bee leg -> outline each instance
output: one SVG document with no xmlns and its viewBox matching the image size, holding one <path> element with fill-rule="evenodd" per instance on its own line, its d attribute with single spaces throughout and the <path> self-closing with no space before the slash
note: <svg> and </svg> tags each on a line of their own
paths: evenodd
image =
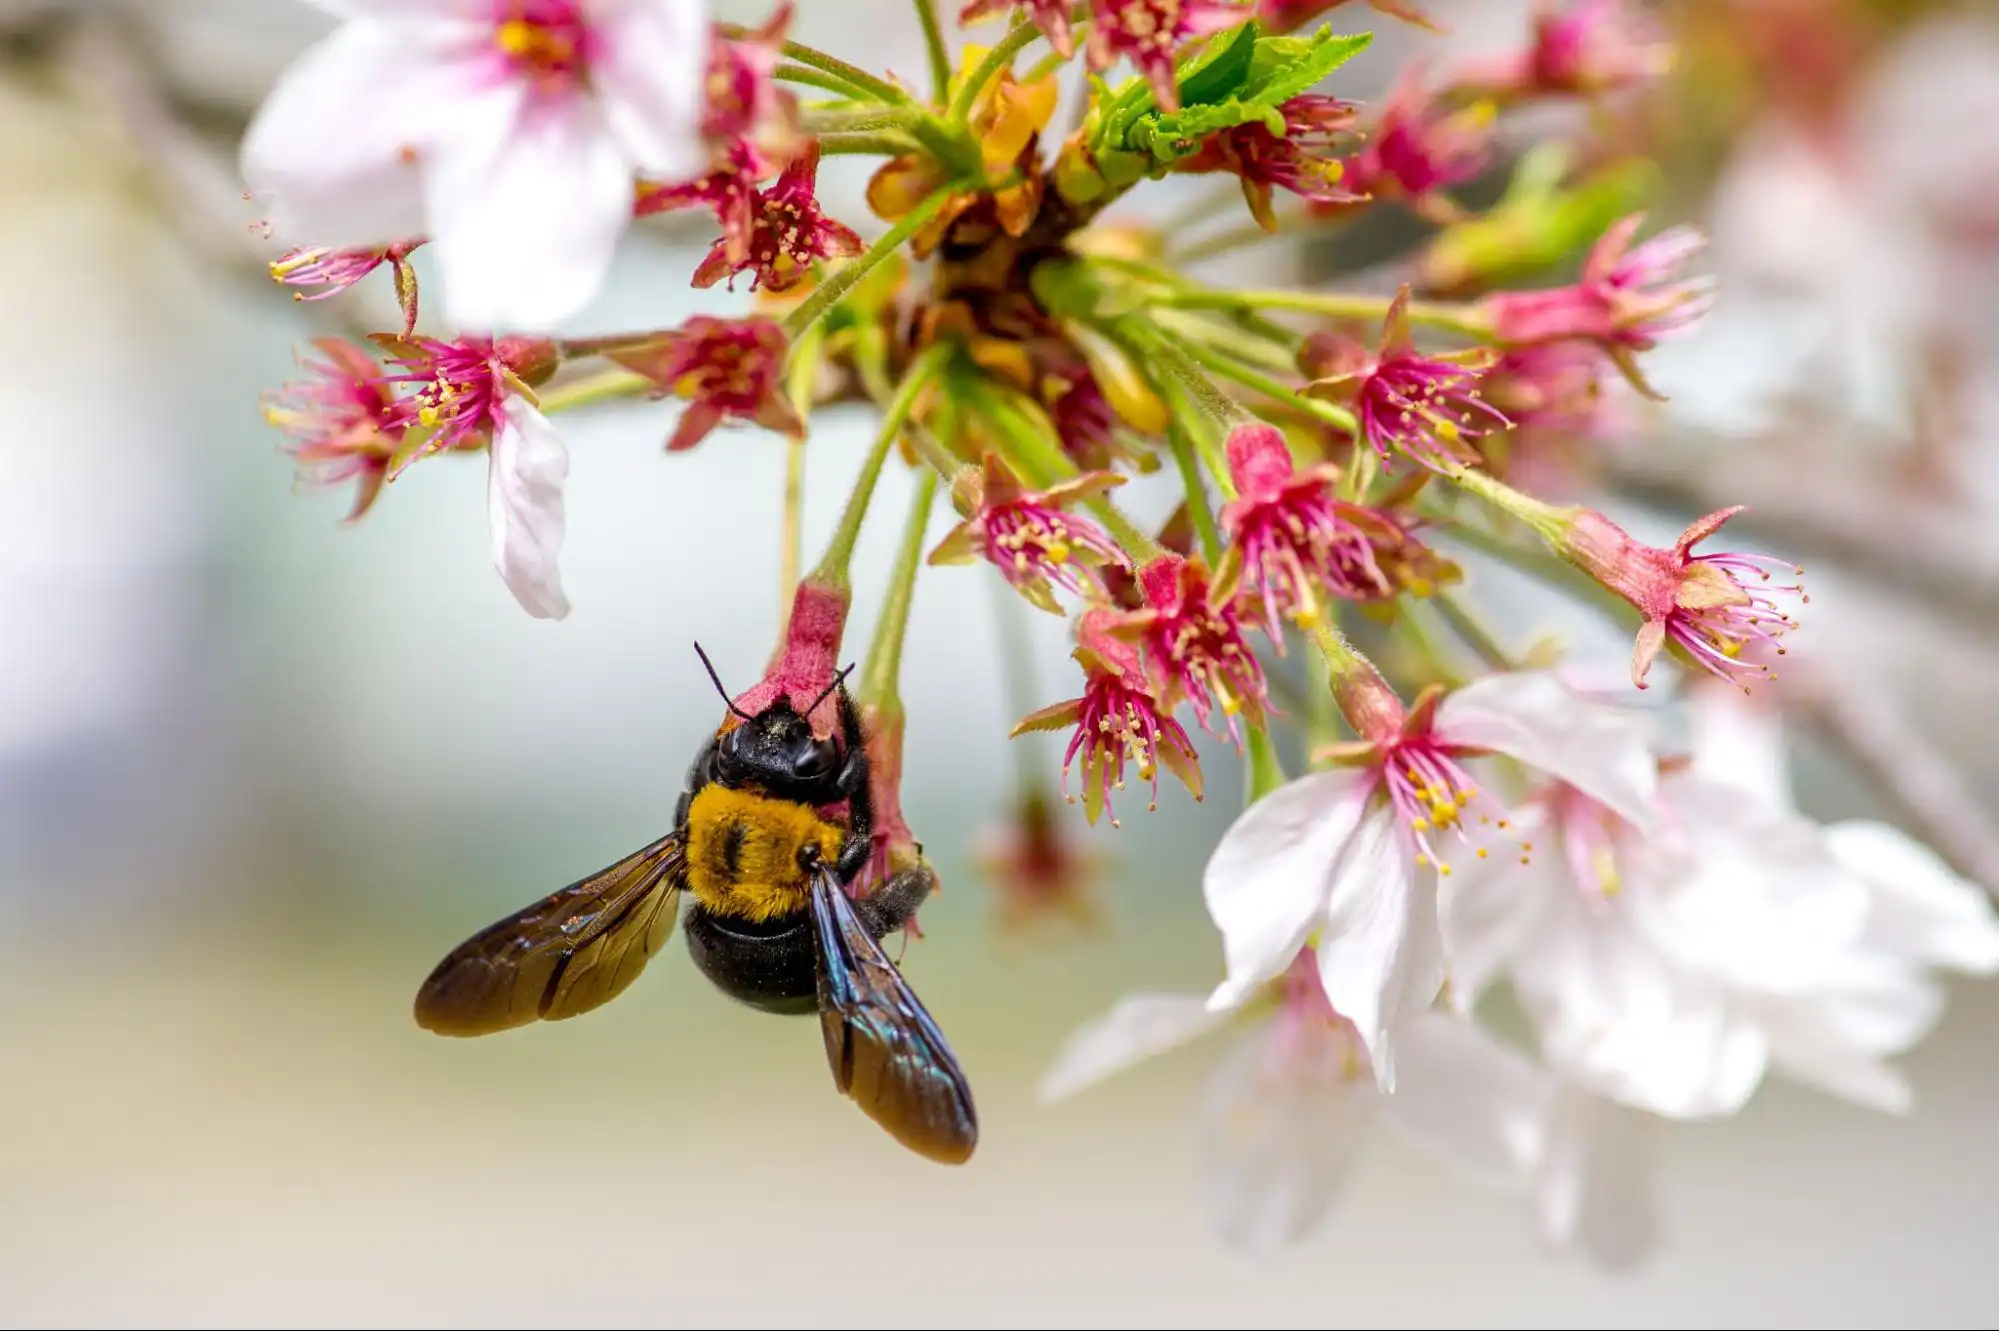
<svg viewBox="0 0 1999 1331">
<path fill-rule="evenodd" d="M 854 903 L 854 910 L 871 935 L 878 941 L 888 934 L 903 928 L 937 886 L 937 875 L 925 862 L 893 875 L 869 896 Z"/>
<path fill-rule="evenodd" d="M 858 707 L 843 688 L 839 698 L 845 757 L 835 781 L 836 794 L 847 801 L 848 835 L 833 866 L 843 886 L 852 884 L 864 869 L 872 854 L 873 812 L 870 765 L 865 749 L 865 736 Z"/>
</svg>

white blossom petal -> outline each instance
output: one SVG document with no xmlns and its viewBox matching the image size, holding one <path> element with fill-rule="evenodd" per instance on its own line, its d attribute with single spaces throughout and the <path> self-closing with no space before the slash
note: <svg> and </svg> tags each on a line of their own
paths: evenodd
<svg viewBox="0 0 1999 1331">
<path fill-rule="evenodd" d="M 1572 1086 L 1564 1086 L 1555 1093 L 1547 1127 L 1547 1145 L 1540 1164 L 1537 1193 L 1544 1237 L 1555 1248 L 1581 1247 L 1599 1266 L 1623 1271 L 1639 1264 L 1658 1244 L 1659 1224 L 1655 1194 L 1657 1122 L 1645 1114 L 1612 1103 Z"/>
<path fill-rule="evenodd" d="M 1780 712 L 1767 701 L 1749 697 L 1732 685 L 1703 680 L 1691 687 L 1685 713 L 1691 733 L 1691 774 L 1699 779 L 1727 786 L 1747 795 L 1765 812 L 1789 813 L 1795 806 Z"/>
<path fill-rule="evenodd" d="M 380 244 L 422 233 L 424 225 L 418 161 L 426 127 L 436 120 L 431 55 L 407 42 L 394 26 L 362 18 L 342 25 L 299 57 L 283 74 L 248 126 L 239 152 L 242 175 L 253 194 L 268 196 L 272 229 L 287 242 L 340 247 Z"/>
<path fill-rule="evenodd" d="M 1895 827 L 1875 821 L 1853 820 L 1826 827 L 1825 836 L 1836 860 L 1873 889 L 1873 906 L 1866 929 L 1867 946 L 1907 960 L 1977 974 L 1999 973 L 1999 920 L 1988 895 L 1976 885 L 1954 873 L 1936 854 Z"/>
<path fill-rule="evenodd" d="M 1394 1030 L 1404 1019 L 1428 1008 L 1444 980 L 1444 956 L 1438 912 L 1435 870 L 1418 867 L 1397 823 L 1385 803 L 1371 807 L 1343 848 L 1334 867 L 1317 959 L 1322 984 L 1329 1003 L 1352 1022 L 1368 1051 L 1379 1086 L 1386 1092 L 1395 1087 Z"/>
<path fill-rule="evenodd" d="M 1647 726 L 1642 719 L 1617 709 L 1587 702 L 1548 671 L 1529 671 L 1487 675 L 1448 695 L 1438 708 L 1434 731 L 1447 744 L 1491 750 L 1516 759 L 1572 785 L 1642 830 L 1653 823 L 1657 765 L 1649 747 Z"/>
<path fill-rule="evenodd" d="M 1555 894 L 1570 888 L 1557 855 L 1541 853 L 1523 864 L 1508 856 L 1477 857 L 1456 865 L 1454 873 L 1439 884 L 1440 912 L 1452 1007 L 1462 1014 L 1470 1012 L 1479 997 L 1542 927 Z M 1534 842 L 1546 822 L 1537 808 L 1527 808 L 1514 816 L 1519 836 Z"/>
<path fill-rule="evenodd" d="M 586 99 L 529 107 L 516 89 L 506 96 L 499 89 L 484 99 L 476 121 L 464 121 L 448 152 L 440 152 L 425 172 L 426 207 L 448 315 L 455 323 L 487 330 L 546 331 L 584 306 L 600 289 L 632 210 L 631 170 L 605 128 L 600 107 Z"/>
<path fill-rule="evenodd" d="M 1874 953 L 1856 952 L 1824 987 L 1808 995 L 1775 999 L 1772 1007 L 1779 1012 L 1810 1011 L 1814 1023 L 1854 1046 L 1876 1054 L 1897 1054 L 1912 1048 L 1931 1032 L 1943 1012 L 1947 1000 L 1940 982 L 1915 965 Z M 1772 1037 L 1781 1042 L 1781 1029 Z"/>
<path fill-rule="evenodd" d="M 1818 826 L 1798 817 L 1769 814 L 1734 789 L 1682 774 L 1661 782 L 1662 799 L 1696 852 L 1688 861 L 1660 867 L 1662 889 L 1644 899 L 1658 906 L 1651 916 L 1662 942 L 1687 964 L 1751 992 L 1797 992 L 1814 987 L 1841 966 L 1866 927 L 1870 904 L 1865 886 L 1840 868 Z"/>
<path fill-rule="evenodd" d="M 489 510 L 495 564 L 507 586 L 524 609 L 537 618 L 563 618 L 570 610 L 562 588 L 557 561 L 565 533 L 563 487 L 568 471 L 568 457 L 563 441 L 545 417 L 525 399 L 509 395 L 504 404 L 504 420 L 492 439 L 489 473 Z"/>
<path fill-rule="evenodd" d="M 1785 1075 L 1861 1106 L 1886 1113 L 1905 1114 L 1913 1106 L 1913 1094 L 1902 1074 L 1881 1059 L 1879 1050 L 1868 1047 L 1847 1023 L 1851 1016 L 1831 1004 L 1791 1001 L 1774 1006 L 1762 1015 L 1770 1034 L 1772 1060 Z"/>
<path fill-rule="evenodd" d="M 704 108 L 709 51 L 707 6 L 699 0 L 626 0 L 617 4 L 598 0 L 593 18 L 600 32 L 599 53 L 591 68 L 592 83 L 601 99 L 608 128 L 629 163 L 654 178 L 671 183 L 698 176 L 708 168 L 708 148 L 699 130 Z"/>
<path fill-rule="evenodd" d="M 1593 1030 L 1574 1024 L 1551 1033 L 1544 1049 L 1551 1060 L 1572 1070 L 1578 1079 L 1625 1104 L 1676 1119 L 1697 1120 L 1731 1116 L 1741 1110 L 1761 1082 L 1771 1057 L 1766 1027 L 1733 1010 L 1721 995 L 1677 993 L 1666 1005 L 1628 1010 L 1618 1022 Z"/>
<path fill-rule="evenodd" d="M 1583 901 L 1571 893 L 1556 896 L 1543 926 L 1513 970 L 1515 988 L 1541 1032 L 1544 1057 L 1589 1086 L 1630 1105 L 1679 1119 L 1724 1116 L 1739 1110 L 1759 1084 L 1768 1060 L 1763 1030 L 1734 1009 L 1720 985 L 1692 973 L 1656 946 L 1638 918 L 1644 885 L 1636 884 L 1614 900 Z"/>
<path fill-rule="evenodd" d="M 1039 1097 L 1044 1104 L 1063 1099 L 1156 1055 L 1174 1049 L 1213 1030 L 1230 1020 L 1233 1014 L 1210 1012 L 1201 996 L 1140 994 L 1123 997 L 1110 1010 L 1071 1033 L 1039 1086 Z"/>
<path fill-rule="evenodd" d="M 1290 965 L 1323 915 L 1339 853 L 1359 822 L 1365 801 L 1361 778 L 1348 771 L 1313 772 L 1285 785 L 1249 806 L 1224 835 L 1207 865 L 1202 884 L 1208 911 L 1223 939 L 1228 975 L 1209 1001 L 1211 1009 L 1230 1009 Z"/>
<path fill-rule="evenodd" d="M 1524 1185 L 1540 1157 L 1551 1086 L 1544 1072 L 1514 1051 L 1499 1044 L 1466 1020 L 1434 1011 L 1409 1020 L 1397 1035 L 1397 1083 L 1394 1093 L 1383 1099 L 1383 1113 L 1398 1129 L 1457 1168 L 1486 1182 L 1508 1187 Z"/>
<path fill-rule="evenodd" d="M 1368 1078 L 1345 1076 L 1345 1051 L 1333 1029 L 1322 1025 L 1297 1028 L 1279 1045 L 1274 1023 L 1250 1031 L 1216 1072 L 1198 1113 L 1198 1160 L 1202 1189 L 1224 1242 L 1242 1250 L 1263 1251 L 1301 1238 L 1323 1221 L 1345 1179 L 1379 1099 Z"/>
</svg>

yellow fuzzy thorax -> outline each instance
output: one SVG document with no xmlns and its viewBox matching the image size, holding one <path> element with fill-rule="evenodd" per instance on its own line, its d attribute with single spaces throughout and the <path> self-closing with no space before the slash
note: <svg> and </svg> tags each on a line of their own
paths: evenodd
<svg viewBox="0 0 1999 1331">
<path fill-rule="evenodd" d="M 813 843 L 829 865 L 836 859 L 847 831 L 841 826 L 820 816 L 812 807 L 710 783 L 696 794 L 688 810 L 687 883 L 698 902 L 714 914 L 760 922 L 801 913 L 808 907 L 811 881 L 798 864 L 799 848 Z"/>
</svg>

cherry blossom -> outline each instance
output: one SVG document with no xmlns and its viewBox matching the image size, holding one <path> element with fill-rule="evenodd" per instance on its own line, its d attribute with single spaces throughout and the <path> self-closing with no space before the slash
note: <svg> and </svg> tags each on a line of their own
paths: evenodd
<svg viewBox="0 0 1999 1331">
<path fill-rule="evenodd" d="M 246 132 L 240 160 L 252 191 L 268 198 L 272 229 L 291 242 L 341 249 L 385 246 L 415 235 L 429 235 L 450 319 L 468 328 L 543 331 L 575 312 L 598 291 L 632 211 L 635 176 L 670 182 L 691 179 L 707 169 L 708 149 L 702 134 L 708 42 L 703 0 L 344 0 L 344 23 L 285 70 Z"/>
<path fill-rule="evenodd" d="M 1575 783 L 1641 825 L 1651 818 L 1653 770 L 1641 724 L 1612 709 L 1588 704 L 1545 671 L 1488 675 L 1439 700 L 1432 693 L 1407 710 L 1377 680 L 1348 687 L 1373 696 L 1342 699 L 1343 709 L 1366 738 L 1344 756 L 1350 766 L 1308 773 L 1258 800 L 1229 828 L 1206 868 L 1203 894 L 1223 941 L 1229 974 L 1209 1001 L 1224 1010 L 1287 967 L 1299 949 L 1313 938 L 1323 981 L 1333 1004 L 1353 1022 L 1385 1089 L 1395 1084 L 1393 1042 L 1398 1028 L 1430 1006 L 1447 973 L 1437 905 L 1437 877 L 1451 871 L 1440 846 L 1456 841 L 1472 851 L 1459 862 L 1504 865 L 1533 857 L 1528 846 L 1512 838 L 1507 812 L 1477 788 L 1464 763 L 1494 752 Z M 1505 853 L 1489 856 L 1487 840 Z"/>
<path fill-rule="evenodd" d="M 1212 1076 L 1198 1112 L 1201 1186 L 1220 1236 L 1233 1246 L 1255 1250 L 1297 1240 L 1323 1222 L 1377 1119 L 1479 1181 L 1515 1189 L 1526 1186 L 1539 1159 L 1549 1085 L 1532 1063 L 1447 1013 L 1428 1013 L 1409 1023 L 1401 1048 L 1402 1073 L 1393 1095 L 1379 1089 L 1359 1030 L 1329 1002 L 1314 958 L 1305 952 L 1274 977 L 1218 1007 L 1192 995 L 1146 993 L 1129 996 L 1070 1036 L 1040 1085 L 1043 1103 L 1059 1101 L 1134 1065 L 1223 1028 L 1236 1028 L 1236 1045 Z"/>
</svg>

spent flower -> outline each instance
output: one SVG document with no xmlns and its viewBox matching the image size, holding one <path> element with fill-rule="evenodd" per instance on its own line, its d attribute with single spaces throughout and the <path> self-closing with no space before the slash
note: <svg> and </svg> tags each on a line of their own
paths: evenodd
<svg viewBox="0 0 1999 1331">
<path fill-rule="evenodd" d="M 1629 0 L 1575 0 L 1564 8 L 1559 0 L 1537 0 L 1530 43 L 1516 49 L 1464 61 L 1452 72 L 1451 85 L 1460 92 L 1511 100 L 1538 96 L 1565 95 L 1595 96 L 1642 86 L 1669 70 L 1673 53 Z"/>
<path fill-rule="evenodd" d="M 693 286 L 708 287 L 745 271 L 753 272 L 751 288 L 783 293 L 804 280 L 818 260 L 853 256 L 864 248 L 854 230 L 825 215 L 818 202 L 816 186 L 819 152 L 816 144 L 802 151 L 785 167 L 771 187 L 758 192 L 746 250 L 726 235 L 717 241 L 695 271 Z"/>
<path fill-rule="evenodd" d="M 389 475 L 420 458 L 444 451 L 485 447 L 489 454 L 489 513 L 493 559 L 503 581 L 524 609 L 537 618 L 561 619 L 570 609 L 556 564 L 566 529 L 562 490 L 568 474 L 568 453 L 559 435 L 539 409 L 534 387 L 554 371 L 558 354 L 552 342 L 531 338 L 467 337 L 453 340 L 378 336 L 398 370 L 385 378 L 410 389 L 394 406 L 395 422 L 420 440 Z"/>
<path fill-rule="evenodd" d="M 726 420 L 749 422 L 802 440 L 806 428 L 785 391 L 784 364 L 789 342 L 775 320 L 755 316 L 732 320 L 696 315 L 672 332 L 606 353 L 608 358 L 654 382 L 660 392 L 681 396 L 688 403 L 667 445 L 669 451 L 691 450 Z"/>
<path fill-rule="evenodd" d="M 1223 508 L 1219 524 L 1242 559 L 1245 579 L 1263 610 L 1269 638 L 1282 650 L 1284 617 L 1308 627 L 1323 621 L 1326 597 L 1357 601 L 1387 598 L 1397 590 L 1375 557 L 1376 539 L 1385 524 L 1368 509 L 1336 498 L 1340 470 L 1326 463 L 1299 470 L 1281 431 L 1254 423 L 1233 429 L 1226 441 L 1226 454 L 1238 497 Z"/>
<path fill-rule="evenodd" d="M 1289 99 L 1276 109 L 1283 125 L 1279 134 L 1257 120 L 1217 132 L 1204 142 L 1200 151 L 1178 163 L 1178 169 L 1191 173 L 1224 172 L 1238 175 L 1249 210 L 1266 231 L 1279 229 L 1271 201 L 1273 189 L 1281 189 L 1316 204 L 1357 203 L 1365 198 L 1347 185 L 1344 164 L 1331 154 L 1354 123 L 1354 105 L 1325 95 L 1307 94 Z"/>
<path fill-rule="evenodd" d="M 1572 510 L 1559 543 L 1563 554 L 1604 586 L 1636 607 L 1645 618 L 1635 642 L 1631 666 L 1632 683 L 1644 689 L 1652 663 L 1667 644 L 1678 645 L 1697 666 L 1742 687 L 1772 676 L 1769 654 L 1783 655 L 1781 640 L 1797 623 L 1784 606 L 1804 600 L 1800 581 L 1777 581 L 1778 577 L 1801 578 L 1803 569 L 1771 556 L 1730 552 L 1695 555 L 1691 548 L 1709 538 L 1744 508 L 1733 505 L 1690 523 L 1670 548 L 1645 546 L 1603 515 L 1587 508 Z"/>
<path fill-rule="evenodd" d="M 1421 466 L 1446 473 L 1479 460 L 1470 442 L 1490 429 L 1504 429 L 1510 422 L 1479 393 L 1480 374 L 1490 357 L 1482 351 L 1429 356 L 1415 349 L 1407 318 L 1409 291 L 1404 286 L 1387 311 L 1378 352 L 1371 352 L 1351 337 L 1322 331 L 1309 337 L 1299 351 L 1299 366 L 1311 380 L 1306 395 L 1349 405 L 1357 415 L 1361 436 L 1386 462 L 1397 452 Z"/>
<path fill-rule="evenodd" d="M 1672 228 L 1632 246 L 1645 217 L 1637 213 L 1612 225 L 1590 251 L 1577 284 L 1545 290 L 1495 293 L 1483 301 L 1482 320 L 1501 347 L 1514 348 L 1574 339 L 1597 344 L 1639 392 L 1658 397 L 1637 367 L 1636 354 L 1695 324 L 1712 305 L 1712 281 L 1704 278 L 1670 283 L 1671 275 L 1706 244 L 1704 236 L 1689 227 Z"/>
<path fill-rule="evenodd" d="M 313 488 L 332 487 L 352 481 L 357 489 L 347 521 L 357 521 L 378 498 L 403 437 L 404 425 L 396 407 L 395 392 L 377 361 L 365 348 L 334 337 L 313 339 L 320 358 L 301 362 L 310 377 L 284 386 L 265 399 L 264 418 L 288 436 L 287 450 L 298 465 L 298 483 Z"/>
<path fill-rule="evenodd" d="M 1035 606 L 1052 613 L 1063 613 L 1053 594 L 1056 587 L 1076 596 L 1096 586 L 1094 569 L 1102 563 L 1123 564 L 1126 556 L 1096 524 L 1065 509 L 1124 483 L 1124 477 L 1100 472 L 1082 475 L 1040 491 L 1028 492 L 1002 460 L 988 451 L 981 472 L 969 474 L 970 484 L 958 488 L 967 515 L 928 556 L 932 564 L 964 563 L 982 557 Z"/>
<path fill-rule="evenodd" d="M 1114 612 L 1093 609 L 1082 616 L 1074 658 L 1086 673 L 1082 696 L 1041 709 L 1018 721 L 1012 735 L 1074 727 L 1063 757 L 1062 794 L 1071 799 L 1068 782 L 1071 769 L 1081 760 L 1082 800 L 1089 823 L 1111 807 L 1111 793 L 1124 788 L 1128 765 L 1150 787 L 1151 807 L 1156 808 L 1160 766 L 1173 773 L 1197 800 L 1204 790 L 1196 753 L 1188 734 L 1153 693 L 1135 648 L 1111 632 L 1118 621 Z"/>
<path fill-rule="evenodd" d="M 418 284 L 408 256 L 427 242 L 422 237 L 380 246 L 334 250 L 323 247 L 294 249 L 268 265 L 274 279 L 287 286 L 313 289 L 310 295 L 304 290 L 294 291 L 294 299 L 303 301 L 324 299 L 351 288 L 386 263 L 390 268 L 396 296 L 404 318 L 404 335 L 412 334 L 419 315 Z"/>
<path fill-rule="evenodd" d="M 1166 553 L 1141 566 L 1137 572 L 1143 606 L 1123 613 L 1115 631 L 1142 646 L 1156 697 L 1175 703 L 1184 698 L 1191 703 L 1198 724 L 1212 733 L 1214 716 L 1219 709 L 1231 740 L 1240 743 L 1237 715 L 1260 727 L 1265 713 L 1266 681 L 1260 664 L 1245 635 L 1237 599 L 1241 562 L 1231 555 L 1212 573 L 1200 559 Z"/>
<path fill-rule="evenodd" d="M 1407 201 L 1420 210 L 1446 217 L 1455 212 L 1440 192 L 1471 179 L 1483 169 L 1491 153 L 1491 110 L 1483 104 L 1448 106 L 1425 89 L 1421 70 L 1411 67 L 1395 85 L 1360 150 L 1344 161 L 1345 184 L 1356 196 Z"/>
</svg>

